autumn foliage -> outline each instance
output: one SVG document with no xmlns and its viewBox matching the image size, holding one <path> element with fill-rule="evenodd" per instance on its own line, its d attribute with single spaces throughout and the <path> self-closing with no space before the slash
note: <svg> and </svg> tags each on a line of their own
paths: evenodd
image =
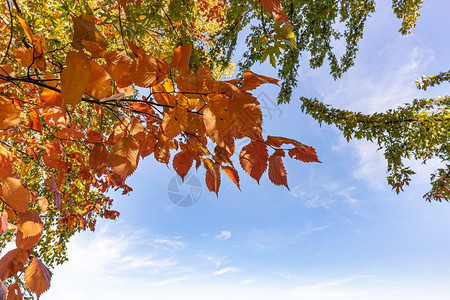
<svg viewBox="0 0 450 300">
<path fill-rule="evenodd" d="M 40 258 L 37 248 L 53 247 L 56 252 L 61 245 L 56 240 L 59 233 L 89 229 L 94 230 L 97 216 L 114 219 L 120 214 L 110 209 L 113 201 L 105 194 L 112 189 L 119 189 L 126 193 L 132 190 L 125 181 L 136 169 L 141 159 L 151 155 L 160 163 L 171 165 L 177 174 L 183 178 L 193 166 L 206 169 L 205 183 L 209 190 L 218 195 L 223 173 L 239 188 L 239 173 L 234 160 L 236 154 L 243 170 L 258 182 L 265 172 L 274 184 L 289 187 L 283 160 L 286 155 L 303 162 L 319 162 L 315 150 L 297 141 L 285 137 L 263 136 L 261 107 L 251 91 L 264 83 L 277 84 L 276 79 L 245 71 L 242 78 L 224 81 L 214 79 L 208 67 L 190 69 L 191 45 L 183 44 L 175 49 L 170 62 L 146 53 L 132 41 L 126 41 L 129 53 L 111 50 L 105 37 L 97 30 L 95 18 L 88 14 L 72 15 L 73 27 L 72 43 L 61 49 L 47 50 L 45 32 L 34 33 L 22 16 L 15 16 L 28 39 L 24 47 L 17 43 L 10 46 L 11 63 L 0 65 L 0 160 L 1 232 L 15 232 L 16 248 L 7 253 L 0 261 L 0 299 L 20 299 L 22 292 L 17 280 L 23 277 L 28 290 L 39 296 L 49 288 L 52 273 Z M 262 1 L 262 5 L 278 20 L 288 21 L 278 1 Z M 62 52 L 65 60 L 62 64 L 54 62 L 54 51 Z M 251 141 L 241 149 L 236 149 L 235 141 L 246 138 Z"/>
</svg>

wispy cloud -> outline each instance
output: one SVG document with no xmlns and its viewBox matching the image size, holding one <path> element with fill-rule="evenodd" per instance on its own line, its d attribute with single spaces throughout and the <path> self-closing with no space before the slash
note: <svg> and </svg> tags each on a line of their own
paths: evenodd
<svg viewBox="0 0 450 300">
<path fill-rule="evenodd" d="M 214 272 L 214 275 L 222 275 L 230 273 L 234 273 L 239 272 L 239 269 L 235 267 L 227 267 L 220 269 Z"/>
<path fill-rule="evenodd" d="M 218 240 L 229 240 L 227 239 L 231 238 L 231 232 L 227 230 L 222 230 L 220 233 L 215 236 L 215 239 Z"/>
</svg>

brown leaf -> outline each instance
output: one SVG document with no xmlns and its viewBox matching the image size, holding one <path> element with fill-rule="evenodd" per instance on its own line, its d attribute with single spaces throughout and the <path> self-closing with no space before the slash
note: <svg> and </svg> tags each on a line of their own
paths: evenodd
<svg viewBox="0 0 450 300">
<path fill-rule="evenodd" d="M 247 90 L 252 90 L 256 88 L 262 84 L 268 83 L 277 84 L 278 86 L 279 80 L 266 76 L 256 74 L 248 70 L 244 70 L 244 82 L 242 86 L 242 89 Z"/>
<path fill-rule="evenodd" d="M 14 275 L 23 268 L 25 264 L 28 259 L 28 255 L 26 252 L 16 248 L 10 251 L 3 256 L 0 260 L 0 280 L 4 280 Z"/>
<path fill-rule="evenodd" d="M 112 93 L 111 89 L 112 83 L 111 79 L 109 75 L 104 68 L 94 61 L 90 60 L 89 62 L 91 71 L 89 76 L 88 83 L 86 87 L 86 91 L 93 96 L 98 99 L 109 97 Z"/>
<path fill-rule="evenodd" d="M 240 163 L 245 172 L 246 172 L 259 183 L 260 178 L 265 171 L 267 167 L 268 157 L 267 146 L 262 142 L 253 140 L 247 145 L 243 147 L 240 153 Z"/>
<path fill-rule="evenodd" d="M 190 58 L 192 50 L 190 44 L 187 44 L 180 46 L 174 50 L 174 51 L 170 65 L 170 67 L 174 67 L 175 68 L 179 71 L 181 76 L 188 76 L 190 72 L 189 65 Z"/>
<path fill-rule="evenodd" d="M 173 159 L 173 166 L 178 175 L 184 180 L 185 177 L 192 166 L 193 162 L 193 155 L 191 151 L 187 149 L 185 149 L 175 155 Z"/>
<path fill-rule="evenodd" d="M 111 51 L 104 55 L 104 59 L 106 60 L 109 73 L 116 83 L 118 87 L 124 88 L 130 86 L 133 82 L 131 75 L 131 70 L 133 63 L 130 57 L 123 53 L 115 51 Z"/>
<path fill-rule="evenodd" d="M 84 47 L 85 49 L 91 53 L 92 58 L 99 58 L 103 57 L 106 52 L 106 50 L 100 47 L 98 43 L 91 41 L 82 40 L 81 43 Z"/>
<path fill-rule="evenodd" d="M 30 263 L 25 270 L 25 282 L 28 288 L 38 296 L 38 299 L 42 293 L 49 289 L 52 273 L 39 259 L 33 257 Z"/>
<path fill-rule="evenodd" d="M 8 214 L 5 210 L 5 212 L 0 212 L 0 233 L 4 233 L 8 228 Z"/>
<path fill-rule="evenodd" d="M 149 55 L 144 55 L 134 60 L 132 70 L 132 74 L 135 84 L 141 87 L 151 87 L 156 85 L 164 80 L 169 72 L 169 68 L 167 63 Z"/>
<path fill-rule="evenodd" d="M 82 50 L 83 46 L 82 41 L 88 41 L 96 43 L 100 49 L 106 49 L 108 45 L 107 41 L 105 39 L 95 27 L 95 21 L 93 16 L 86 14 L 81 14 L 83 15 L 79 16 L 72 15 L 73 24 L 74 28 L 73 38 L 73 42 L 72 44 L 74 48 L 78 50 Z"/>
<path fill-rule="evenodd" d="M 86 54 L 82 52 L 76 52 L 70 51 L 66 57 L 66 62 L 67 66 L 64 69 L 61 74 L 62 96 L 68 104 L 77 105 L 81 100 L 83 94 L 87 86 L 91 71 L 90 61 Z"/>
<path fill-rule="evenodd" d="M 30 194 L 27 188 L 23 186 L 20 180 L 12 177 L 8 177 L 1 181 L 1 195 L 6 203 L 15 211 L 21 213 L 25 213 L 28 207 L 30 199 Z"/>
<path fill-rule="evenodd" d="M 220 175 L 220 165 L 208 158 L 204 158 L 206 159 L 203 159 L 203 163 L 206 170 L 205 182 L 209 190 L 215 192 L 217 196 L 221 182 Z"/>
<path fill-rule="evenodd" d="M 20 112 L 16 107 L 12 101 L 6 97 L 0 96 L 0 130 L 4 130 L 13 127 L 17 125 L 21 122 L 20 113 Z"/>
<path fill-rule="evenodd" d="M 277 149 L 274 154 L 271 155 L 269 159 L 269 180 L 276 185 L 284 185 L 289 191 L 289 188 L 287 182 L 287 177 L 284 165 L 281 158 L 285 156 L 284 150 Z"/>
<path fill-rule="evenodd" d="M 222 171 L 226 172 L 225 173 L 233 182 L 238 188 L 239 189 L 240 189 L 239 178 L 238 172 L 237 171 L 234 167 L 230 166 L 222 166 Z"/>
<path fill-rule="evenodd" d="M 14 155 L 4 147 L 0 144 L 0 178 L 3 178 L 11 176 L 14 168 L 13 166 L 13 162 L 17 159 L 15 155 Z"/>
<path fill-rule="evenodd" d="M 25 238 L 35 236 L 41 234 L 43 230 L 43 223 L 38 213 L 34 211 L 27 211 L 24 213 L 19 213 L 18 216 L 18 225 L 17 223 L 18 228 L 23 234 L 23 238 Z"/>
<path fill-rule="evenodd" d="M 131 50 L 135 56 L 136 58 L 143 57 L 145 54 L 146 53 L 135 44 L 131 42 L 128 40 L 126 40 L 127 43 Z"/>
<path fill-rule="evenodd" d="M 118 174 L 123 180 L 134 172 L 137 166 L 139 158 L 139 145 L 132 136 L 122 137 L 110 150 L 110 153 L 108 154 L 107 159 L 109 165 L 117 175 Z"/>
<path fill-rule="evenodd" d="M 284 13 L 283 8 L 281 4 L 281 0 L 261 0 L 261 3 L 264 9 L 272 15 L 276 21 L 283 22 L 288 22 L 288 16 Z"/>
</svg>

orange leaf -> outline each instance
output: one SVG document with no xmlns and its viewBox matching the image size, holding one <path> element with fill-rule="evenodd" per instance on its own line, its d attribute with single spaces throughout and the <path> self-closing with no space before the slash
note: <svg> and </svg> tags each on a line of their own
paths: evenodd
<svg viewBox="0 0 450 300">
<path fill-rule="evenodd" d="M 156 139 L 152 134 L 148 134 L 142 143 L 141 143 L 139 151 L 139 155 L 142 157 L 145 157 L 149 155 L 154 152 L 156 144 Z"/>
<path fill-rule="evenodd" d="M 52 273 L 39 259 L 33 257 L 30 263 L 25 270 L 25 282 L 27 287 L 39 297 L 44 292 L 49 289 Z"/>
<path fill-rule="evenodd" d="M 108 151 L 104 145 L 100 143 L 96 144 L 90 153 L 89 163 L 92 168 L 97 172 L 99 173 L 103 173 L 108 164 L 107 163 L 106 157 L 108 156 Z"/>
<path fill-rule="evenodd" d="M 169 68 L 166 62 L 149 55 L 145 55 L 137 58 L 133 63 L 132 74 L 135 84 L 141 87 L 151 87 L 156 85 L 164 80 L 169 72 Z"/>
<path fill-rule="evenodd" d="M 288 16 L 284 13 L 283 8 L 281 4 L 281 0 L 261 0 L 261 3 L 264 9 L 272 15 L 276 21 L 283 22 L 288 22 Z"/>
<path fill-rule="evenodd" d="M 187 124 L 187 109 L 176 104 L 175 108 L 170 109 L 164 116 L 162 124 L 163 129 L 169 139 L 172 139 L 180 134 L 184 129 Z"/>
<path fill-rule="evenodd" d="M 240 163 L 245 172 L 246 172 L 259 183 L 260 178 L 265 171 L 267 167 L 268 155 L 267 148 L 265 144 L 259 141 L 253 140 L 247 145 L 243 147 L 240 153 Z"/>
<path fill-rule="evenodd" d="M 34 40 L 34 36 L 31 30 L 26 21 L 21 15 L 17 14 L 17 18 L 18 18 L 20 24 L 29 40 L 32 42 Z"/>
<path fill-rule="evenodd" d="M 23 234 L 21 231 L 17 231 L 16 236 L 16 244 L 17 248 L 21 249 L 25 251 L 31 250 L 40 240 L 42 235 L 42 231 L 41 233 L 37 235 L 24 238 Z"/>
<path fill-rule="evenodd" d="M 271 155 L 269 159 L 269 180 L 276 185 L 284 185 L 289 191 L 289 188 L 287 182 L 287 177 L 284 165 L 281 158 L 285 156 L 284 150 L 277 149 L 274 154 Z"/>
<path fill-rule="evenodd" d="M 0 178 L 3 178 L 8 177 L 12 174 L 13 170 L 13 163 L 17 158 L 10 152 L 4 147 L 0 144 Z"/>
<path fill-rule="evenodd" d="M 181 46 L 180 46 L 174 50 L 170 66 L 175 68 L 179 71 L 181 76 L 188 76 L 190 72 L 189 65 L 190 58 L 192 50 L 190 44 L 186 44 Z"/>
<path fill-rule="evenodd" d="M 25 264 L 28 259 L 28 255 L 26 252 L 16 248 L 10 251 L 3 256 L 0 260 L 0 280 L 5 280 L 5 279 L 14 275 L 23 268 Z"/>
<path fill-rule="evenodd" d="M 28 207 L 30 199 L 30 194 L 27 188 L 23 186 L 20 180 L 12 177 L 8 177 L 1 181 L 1 195 L 6 203 L 15 211 L 21 213 L 25 213 Z"/>
<path fill-rule="evenodd" d="M 28 126 L 32 129 L 41 132 L 43 128 L 43 126 L 41 122 L 38 114 L 35 110 L 31 110 L 29 116 L 30 120 Z"/>
<path fill-rule="evenodd" d="M 42 213 L 45 213 L 49 204 L 47 199 L 44 197 L 42 196 L 38 198 L 38 204 Z"/>
<path fill-rule="evenodd" d="M 6 98 L 7 97 L 0 96 L 0 130 L 4 130 L 13 127 L 17 125 L 21 122 L 20 115 L 20 111 L 19 111 L 11 100 Z"/>
<path fill-rule="evenodd" d="M 123 180 L 134 172 L 137 166 L 139 158 L 139 145 L 132 136 L 122 137 L 110 150 L 110 153 L 108 154 L 107 159 L 109 165 L 117 175 L 118 174 Z"/>
<path fill-rule="evenodd" d="M 14 54 L 17 61 L 23 66 L 27 68 L 34 68 L 36 67 L 34 63 L 33 62 L 33 49 L 31 48 L 20 47 L 20 48 L 15 49 Z"/>
<path fill-rule="evenodd" d="M 84 47 L 85 49 L 91 53 L 92 58 L 99 58 L 103 57 L 106 52 L 106 50 L 101 48 L 96 42 L 82 40 L 81 43 Z"/>
<path fill-rule="evenodd" d="M 133 43 L 127 40 L 126 41 L 127 43 L 133 53 L 137 58 L 142 57 L 145 55 L 145 52 L 136 45 Z"/>
<path fill-rule="evenodd" d="M 75 49 L 80 50 L 83 48 L 82 41 L 90 41 L 96 43 L 100 49 L 106 49 L 108 45 L 107 41 L 105 39 L 95 27 L 95 21 L 93 16 L 86 14 L 82 14 L 80 17 L 73 15 L 72 16 L 74 30 L 73 37 L 73 42 L 72 44 Z"/>
<path fill-rule="evenodd" d="M 112 83 L 109 75 L 104 68 L 94 61 L 90 60 L 89 61 L 91 71 L 89 76 L 88 83 L 86 87 L 86 91 L 93 96 L 98 99 L 109 97 L 112 93 L 111 88 Z"/>
<path fill-rule="evenodd" d="M 27 211 L 24 213 L 19 213 L 18 216 L 18 225 L 17 223 L 18 228 L 23 234 L 23 238 L 25 238 L 35 236 L 41 234 L 43 230 L 43 223 L 37 212 L 33 211 Z"/>
<path fill-rule="evenodd" d="M 61 93 L 57 92 L 47 88 L 43 88 L 41 94 L 41 101 L 43 105 L 51 107 L 54 106 L 61 106 L 62 104 L 62 98 Z"/>
<path fill-rule="evenodd" d="M 9 65 L 0 65 L 0 75 L 6 76 L 6 77 L 15 75 L 14 74 L 14 69 Z M 0 85 L 8 82 L 9 81 L 0 79 Z"/>
<path fill-rule="evenodd" d="M 224 171 L 227 176 L 231 179 L 236 186 L 240 189 L 239 178 L 238 172 L 237 171 L 234 167 L 230 166 L 222 166 L 222 171 Z"/>
<path fill-rule="evenodd" d="M 115 81 L 118 87 L 122 88 L 127 87 L 133 83 L 133 80 L 131 76 L 131 68 L 133 63 L 130 57 L 123 53 L 115 51 L 112 51 L 105 54 L 104 57 L 107 63 L 108 69 L 111 76 Z"/>
<path fill-rule="evenodd" d="M 209 190 L 215 192 L 217 196 L 221 182 L 220 175 L 220 165 L 208 158 L 204 158 L 206 159 L 203 159 L 203 163 L 206 170 L 205 182 Z"/>
<path fill-rule="evenodd" d="M 279 80 L 266 76 L 256 74 L 248 70 L 244 70 L 244 82 L 242 86 L 242 89 L 247 90 L 252 90 L 256 88 L 262 84 L 269 83 L 276 84 L 278 85 Z"/>
<path fill-rule="evenodd" d="M 8 296 L 7 300 L 21 300 L 23 296 L 22 291 L 21 293 L 20 287 L 17 282 L 8 287 Z"/>
<path fill-rule="evenodd" d="M 173 166 L 178 175 L 184 180 L 185 177 L 192 166 L 193 162 L 193 156 L 191 151 L 187 149 L 185 149 L 175 155 L 173 159 Z"/>
<path fill-rule="evenodd" d="M 61 74 L 62 96 L 67 102 L 68 104 L 75 105 L 82 101 L 81 100 L 83 94 L 87 86 L 91 71 L 90 61 L 86 54 L 82 52 L 75 52 L 71 51 L 67 54 L 66 61 L 67 66 L 64 69 Z"/>
</svg>

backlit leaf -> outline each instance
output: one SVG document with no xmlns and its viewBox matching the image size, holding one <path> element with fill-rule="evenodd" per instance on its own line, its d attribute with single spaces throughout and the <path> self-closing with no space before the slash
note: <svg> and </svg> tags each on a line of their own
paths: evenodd
<svg viewBox="0 0 450 300">
<path fill-rule="evenodd" d="M 281 158 L 285 156 L 284 150 L 277 149 L 274 154 L 271 155 L 269 159 L 269 180 L 276 185 L 284 185 L 289 191 L 289 188 L 287 182 L 287 177 L 285 168 Z"/>
<path fill-rule="evenodd" d="M 192 166 L 193 162 L 193 155 L 191 151 L 187 149 L 185 149 L 175 155 L 173 159 L 173 166 L 178 175 L 184 180 L 184 176 L 185 177 Z"/>
<path fill-rule="evenodd" d="M 90 61 L 86 54 L 82 52 L 76 52 L 70 51 L 66 57 L 66 66 L 61 74 L 62 96 L 68 104 L 77 105 L 81 100 L 83 94 L 88 84 L 89 77 L 91 72 L 91 68 Z"/>
<path fill-rule="evenodd" d="M 0 130 L 8 129 L 17 125 L 21 122 L 20 113 L 20 112 L 16 107 L 11 100 L 4 97 L 0 95 Z"/>
<path fill-rule="evenodd" d="M 279 80 L 266 76 L 256 74 L 248 70 L 244 70 L 244 82 L 242 86 L 242 89 L 247 90 L 252 90 L 263 84 L 267 83 L 278 84 Z"/>
<path fill-rule="evenodd" d="M 23 268 L 25 264 L 28 259 L 28 254 L 20 249 L 17 248 L 10 251 L 3 256 L 0 260 L 0 280 L 4 280 L 9 277 L 14 275 Z"/>
<path fill-rule="evenodd" d="M 52 273 L 39 259 L 33 257 L 30 263 L 25 270 L 25 282 L 28 288 L 38 296 L 38 299 L 42 293 L 49 289 Z"/>
<path fill-rule="evenodd" d="M 113 170 L 117 174 L 123 179 L 124 179 L 130 175 L 134 172 L 137 166 L 139 158 L 139 145 L 132 136 L 127 136 L 119 140 L 110 150 L 110 152 L 107 157 L 108 164 Z"/>
<path fill-rule="evenodd" d="M 43 223 L 37 212 L 33 211 L 27 211 L 24 213 L 19 213 L 18 216 L 18 228 L 23 234 L 23 238 L 25 238 L 38 235 L 42 233 L 43 227 Z"/>
<path fill-rule="evenodd" d="M 30 199 L 30 194 L 27 188 L 23 186 L 20 180 L 12 177 L 8 177 L 1 181 L 1 195 L 5 201 L 11 208 L 17 212 L 21 213 L 25 213 L 28 207 Z"/>
<path fill-rule="evenodd" d="M 262 142 L 253 140 L 247 145 L 243 147 L 240 153 L 240 163 L 245 172 L 246 172 L 259 183 L 260 178 L 265 171 L 267 167 L 268 157 L 268 153 L 266 145 Z"/>
</svg>

